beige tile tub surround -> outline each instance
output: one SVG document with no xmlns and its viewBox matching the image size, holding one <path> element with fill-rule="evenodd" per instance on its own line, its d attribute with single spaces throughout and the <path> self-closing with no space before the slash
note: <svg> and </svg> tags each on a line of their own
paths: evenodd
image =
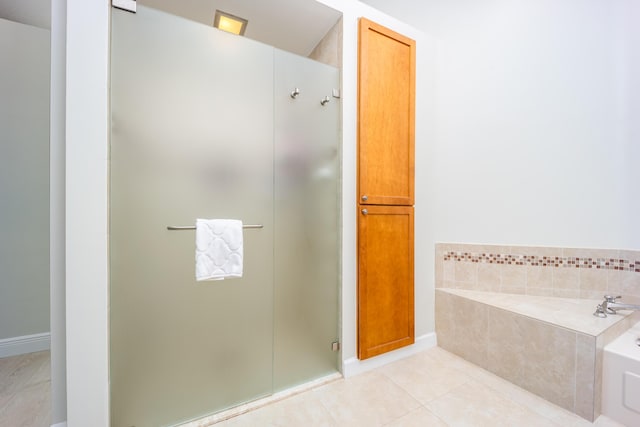
<svg viewBox="0 0 640 427">
<path fill-rule="evenodd" d="M 566 298 L 601 299 L 604 294 L 621 295 L 625 302 L 640 303 L 640 251 L 609 249 L 590 249 L 467 244 L 438 243 L 436 247 L 436 287 L 463 289 Z"/>
<path fill-rule="evenodd" d="M 605 294 L 622 295 L 625 302 L 640 303 L 640 251 L 440 243 L 436 245 L 436 330 L 440 346 L 534 393 L 591 421 L 600 415 L 603 348 L 640 318 L 640 312 L 601 319 L 590 315 Z"/>
<path fill-rule="evenodd" d="M 573 412 L 590 421 L 596 419 L 600 413 L 601 368 L 603 355 L 602 349 L 615 335 L 629 327 L 639 317 L 628 314 L 600 319 L 591 315 L 595 300 L 576 301 L 557 298 L 493 293 L 460 289 L 442 289 L 436 289 L 436 329 L 439 346 L 555 404 Z"/>
</svg>

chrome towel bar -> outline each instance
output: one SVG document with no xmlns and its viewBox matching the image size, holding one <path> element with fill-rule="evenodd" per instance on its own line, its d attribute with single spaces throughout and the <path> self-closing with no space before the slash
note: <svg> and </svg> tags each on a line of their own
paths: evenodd
<svg viewBox="0 0 640 427">
<path fill-rule="evenodd" d="M 167 230 L 173 231 L 190 230 L 194 230 L 197 228 L 194 226 L 167 226 Z M 262 224 L 246 224 L 248 225 L 243 225 L 243 229 L 260 229 L 264 227 Z"/>
</svg>

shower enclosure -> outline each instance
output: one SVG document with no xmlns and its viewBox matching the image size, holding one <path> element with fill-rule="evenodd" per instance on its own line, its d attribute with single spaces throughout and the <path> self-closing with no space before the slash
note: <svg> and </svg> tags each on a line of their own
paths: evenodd
<svg viewBox="0 0 640 427">
<path fill-rule="evenodd" d="M 338 184 L 339 98 L 339 71 L 335 68 L 140 5 L 136 14 L 113 9 L 112 23 L 110 189 L 110 372 L 112 425 L 116 427 L 176 425 L 336 372 L 338 355 L 331 347 L 338 337 Z M 168 226 L 194 226 L 196 218 L 229 218 L 264 227 L 244 229 L 244 276 L 240 279 L 206 282 L 195 282 L 195 235 L 193 230 L 168 230 Z"/>
</svg>

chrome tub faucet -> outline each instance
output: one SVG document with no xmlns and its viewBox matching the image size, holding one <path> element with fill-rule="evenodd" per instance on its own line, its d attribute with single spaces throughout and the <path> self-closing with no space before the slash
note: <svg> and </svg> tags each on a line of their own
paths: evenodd
<svg viewBox="0 0 640 427">
<path fill-rule="evenodd" d="M 635 310 L 640 311 L 640 305 L 629 304 L 619 303 L 616 300 L 622 297 L 620 296 L 615 296 L 605 295 L 602 303 L 597 306 L 596 310 L 592 315 L 603 318 L 606 318 L 608 314 L 617 314 L 617 310 Z"/>
</svg>

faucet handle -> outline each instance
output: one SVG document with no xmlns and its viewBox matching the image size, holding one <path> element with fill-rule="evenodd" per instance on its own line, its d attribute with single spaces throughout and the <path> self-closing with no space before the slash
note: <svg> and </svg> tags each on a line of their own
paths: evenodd
<svg viewBox="0 0 640 427">
<path fill-rule="evenodd" d="M 606 318 L 607 316 L 607 312 L 604 308 L 602 304 L 598 304 L 596 310 L 593 314 L 594 316 L 602 318 Z"/>
<path fill-rule="evenodd" d="M 609 303 L 616 303 L 616 300 L 620 298 L 622 298 L 622 296 L 615 296 L 605 295 L 604 297 L 608 304 Z"/>
</svg>

